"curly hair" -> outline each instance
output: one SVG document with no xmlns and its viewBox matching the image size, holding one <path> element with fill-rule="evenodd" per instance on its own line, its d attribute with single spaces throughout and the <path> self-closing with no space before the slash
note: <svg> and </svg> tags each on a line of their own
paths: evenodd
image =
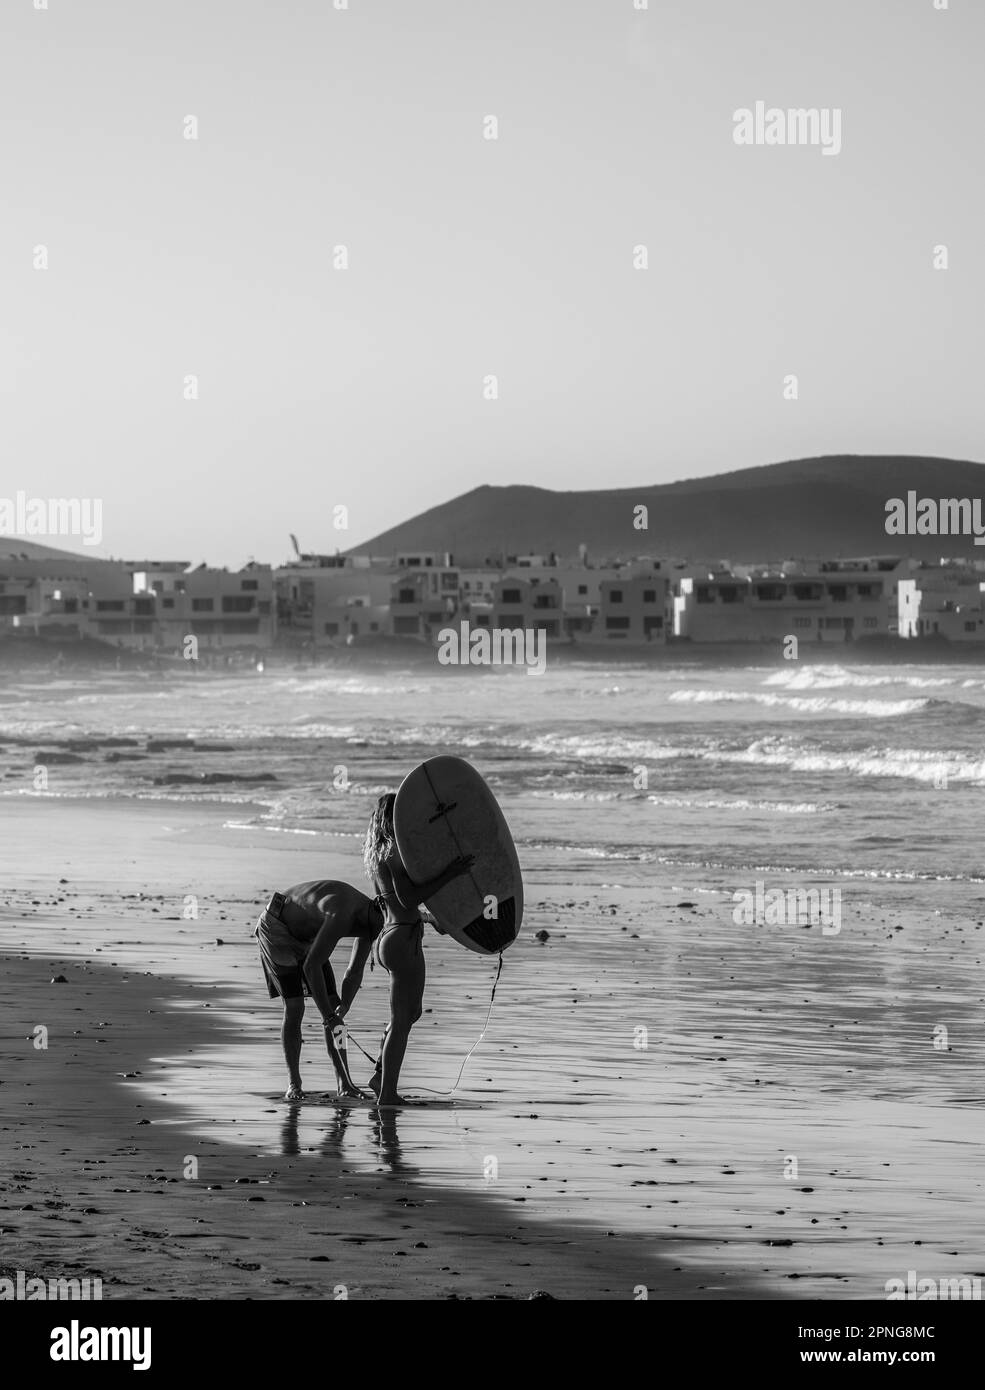
<svg viewBox="0 0 985 1390">
<path fill-rule="evenodd" d="M 394 793 L 388 793 L 380 797 L 368 824 L 364 845 L 363 858 L 367 876 L 372 881 L 380 865 L 396 847 L 393 824 Z"/>
</svg>

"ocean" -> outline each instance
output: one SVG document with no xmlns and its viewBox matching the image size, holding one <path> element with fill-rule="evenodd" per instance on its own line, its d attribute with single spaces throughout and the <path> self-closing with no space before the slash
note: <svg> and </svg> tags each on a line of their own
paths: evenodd
<svg viewBox="0 0 985 1390">
<path fill-rule="evenodd" d="M 2 795 L 220 799 L 229 805 L 229 825 L 319 837 L 329 872 L 333 841 L 359 837 L 374 799 L 419 761 L 440 751 L 472 759 L 500 796 L 526 864 L 557 870 L 605 860 L 641 886 L 652 863 L 687 871 L 722 889 L 769 873 L 831 882 L 889 904 L 900 891 L 930 890 L 925 901 L 943 912 L 982 912 L 985 866 L 980 837 L 985 779 L 985 672 L 974 666 L 670 667 L 570 663 L 534 677 L 513 671 L 397 669 L 198 678 L 163 683 L 154 677 L 5 682 L 0 691 Z M 45 791 L 35 789 L 34 756 L 52 752 Z M 171 741 L 162 751 L 147 752 L 148 740 Z"/>
</svg>

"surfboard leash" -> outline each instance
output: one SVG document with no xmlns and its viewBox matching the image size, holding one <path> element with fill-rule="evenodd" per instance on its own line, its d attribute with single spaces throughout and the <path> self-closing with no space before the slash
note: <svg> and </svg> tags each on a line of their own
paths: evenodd
<svg viewBox="0 0 985 1390">
<path fill-rule="evenodd" d="M 503 966 L 503 955 L 502 950 L 499 954 L 496 974 L 492 988 L 486 1018 L 481 1032 L 463 1061 L 456 1081 L 451 1089 L 447 1091 L 437 1091 L 432 1088 L 422 1086 L 417 1088 L 439 1096 L 451 1096 L 458 1088 L 463 1077 L 465 1068 L 479 1044 L 484 1037 L 489 1025 L 495 996 Z M 349 1039 L 354 1042 L 359 1051 L 373 1064 L 375 1069 L 377 1059 L 367 1052 L 358 1041 L 347 1025 L 346 1031 Z"/>
<path fill-rule="evenodd" d="M 496 976 L 493 983 L 486 1018 L 481 1032 L 463 1061 L 456 1081 L 451 1089 L 445 1092 L 437 1091 L 427 1087 L 418 1088 L 439 1096 L 451 1096 L 458 1088 L 461 1082 L 466 1065 L 485 1035 L 490 1021 L 495 995 L 503 965 L 503 954 L 500 950 Z"/>
</svg>

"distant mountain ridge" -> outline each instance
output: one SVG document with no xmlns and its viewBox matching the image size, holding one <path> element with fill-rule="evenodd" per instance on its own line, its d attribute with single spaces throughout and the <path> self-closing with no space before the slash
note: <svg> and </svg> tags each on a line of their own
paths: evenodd
<svg viewBox="0 0 985 1390">
<path fill-rule="evenodd" d="M 625 488 L 560 492 L 525 485 L 481 486 L 426 511 L 352 549 L 349 553 L 383 555 L 413 550 L 451 551 L 459 564 L 477 564 L 503 553 L 575 555 L 584 543 L 592 559 L 648 553 L 741 561 L 805 557 L 906 553 L 930 560 L 944 555 L 985 557 L 985 548 L 975 546 L 972 536 L 890 536 L 885 529 L 887 500 L 915 491 L 919 498 L 985 498 L 985 465 L 970 461 L 907 455 L 838 455 L 793 460 L 672 483 Z M 634 507 L 648 507 L 648 530 L 633 530 Z"/>
</svg>

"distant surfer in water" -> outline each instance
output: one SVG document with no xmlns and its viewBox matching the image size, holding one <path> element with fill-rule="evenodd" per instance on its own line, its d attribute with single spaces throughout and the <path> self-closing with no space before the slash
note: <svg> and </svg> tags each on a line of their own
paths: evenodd
<svg viewBox="0 0 985 1390">
<path fill-rule="evenodd" d="M 333 1064 L 339 1096 L 359 1097 L 365 1094 L 354 1085 L 349 1074 L 343 1021 L 361 984 L 366 961 L 383 925 L 384 915 L 377 903 L 347 882 L 329 880 L 300 883 L 282 894 L 274 893 L 259 918 L 254 934 L 258 939 L 261 961 L 270 997 L 282 997 L 284 1012 L 281 1035 L 290 1081 L 285 1097 L 289 1102 L 303 1099 L 300 1066 L 305 995 L 311 995 L 322 1016 L 328 1054 Z M 342 938 L 354 939 L 349 962 L 338 992 L 330 961 L 331 953 Z"/>
<path fill-rule="evenodd" d="M 396 1088 L 411 1028 L 421 1017 L 426 974 L 422 944 L 424 924 L 418 905 L 469 869 L 475 856 L 459 856 L 431 882 L 415 884 L 407 874 L 396 845 L 393 826 L 394 793 L 382 795 L 371 818 L 365 839 L 364 863 L 377 895 L 375 901 L 383 915 L 383 927 L 375 943 L 376 960 L 390 974 L 390 1020 L 383 1034 L 380 1056 L 368 1085 L 377 1094 L 380 1105 L 406 1105 Z"/>
</svg>

